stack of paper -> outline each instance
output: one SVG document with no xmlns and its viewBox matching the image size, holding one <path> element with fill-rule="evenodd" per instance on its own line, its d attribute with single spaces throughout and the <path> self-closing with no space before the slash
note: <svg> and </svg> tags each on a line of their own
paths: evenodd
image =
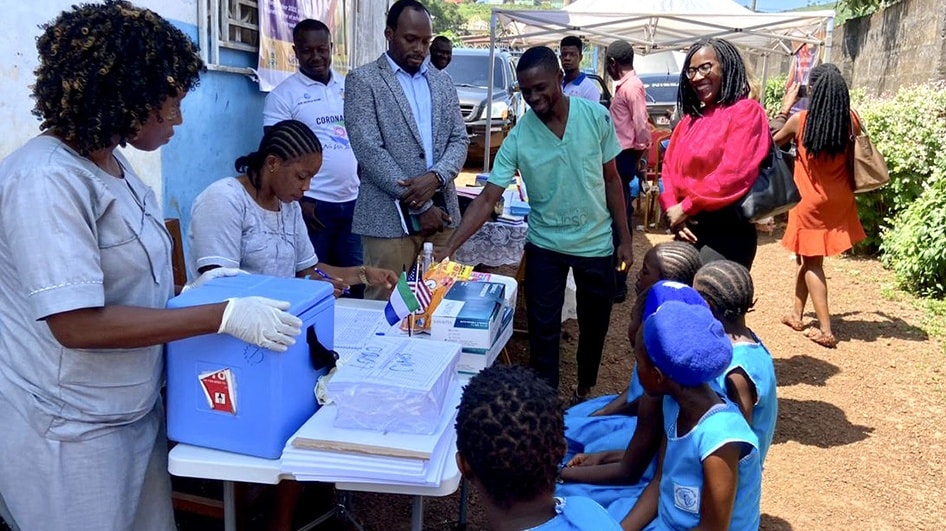
<svg viewBox="0 0 946 531">
<path fill-rule="evenodd" d="M 282 453 L 282 471 L 304 481 L 381 483 L 386 484 L 406 484 L 424 486 L 435 486 L 439 484 L 447 459 L 453 459 L 455 435 L 454 426 L 457 405 L 460 399 L 460 386 L 454 382 L 434 433 L 425 435 L 342 428 L 334 426 L 338 408 L 334 405 L 324 406 L 291 437 Z"/>
<path fill-rule="evenodd" d="M 423 434 L 433 434 L 437 428 L 450 385 L 456 381 L 456 368 L 461 351 L 458 344 L 409 338 L 375 336 L 369 338 L 358 354 L 340 365 L 326 387 L 329 396 L 337 406 L 335 426 L 342 428 L 353 428 Z"/>
</svg>

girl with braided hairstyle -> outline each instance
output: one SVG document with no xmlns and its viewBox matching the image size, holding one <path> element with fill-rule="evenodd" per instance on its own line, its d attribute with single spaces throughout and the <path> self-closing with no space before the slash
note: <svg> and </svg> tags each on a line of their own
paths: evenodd
<svg viewBox="0 0 946 531">
<path fill-rule="evenodd" d="M 151 152 L 169 141 L 181 121 L 181 101 L 197 84 L 204 67 L 193 44 L 181 31 L 155 13 L 118 0 L 76 5 L 43 27 L 37 42 L 39 61 L 32 90 L 41 132 L 0 163 L 0 408 L 0 490 L 17 528 L 32 530 L 176 530 L 171 502 L 161 389 L 164 377 L 163 342 L 205 334 L 224 333 L 274 351 L 286 351 L 301 331 L 301 320 L 285 311 L 290 304 L 261 298 L 237 298 L 221 303 L 168 311 L 165 304 L 175 292 L 171 264 L 172 243 L 154 194 L 116 148 L 127 144 Z M 203 275 L 189 287 L 196 287 L 209 277 Z M 223 269 L 210 276 L 232 274 Z"/>
<path fill-rule="evenodd" d="M 463 476 L 481 494 L 490 526 L 494 531 L 532 530 L 537 531 L 618 531 L 620 527 L 601 506 L 588 498 L 579 496 L 560 498 L 553 497 L 557 471 L 565 450 L 561 402 L 557 392 L 531 370 L 520 366 L 493 365 L 474 376 L 466 386 L 457 412 L 456 429 L 457 465 Z"/>
<path fill-rule="evenodd" d="M 803 319 L 806 302 L 810 295 L 819 326 L 808 328 L 807 337 L 819 345 L 829 348 L 836 348 L 837 340 L 832 331 L 823 261 L 824 257 L 836 255 L 848 250 L 866 237 L 859 220 L 852 185 L 853 179 L 850 161 L 853 135 L 861 129 L 851 108 L 848 88 L 839 70 L 832 64 L 822 64 L 812 69 L 809 80 L 809 108 L 790 117 L 783 128 L 774 135 L 775 144 L 782 145 L 794 140 L 798 150 L 795 162 L 794 179 L 801 196 L 801 202 L 790 211 L 782 245 L 796 255 L 797 268 L 792 312 L 781 318 L 781 322 L 797 331 L 805 330 Z"/>
<path fill-rule="evenodd" d="M 758 439 L 760 459 L 763 463 L 774 434 L 777 412 L 776 375 L 771 355 L 763 343 L 746 325 L 746 314 L 754 306 L 754 288 L 748 269 L 733 261 L 716 261 L 701 267 L 694 280 L 694 288 L 707 302 L 713 314 L 722 324 L 733 345 L 732 362 L 714 382 L 720 391 L 724 391 L 728 398 L 738 406 Z"/>
</svg>

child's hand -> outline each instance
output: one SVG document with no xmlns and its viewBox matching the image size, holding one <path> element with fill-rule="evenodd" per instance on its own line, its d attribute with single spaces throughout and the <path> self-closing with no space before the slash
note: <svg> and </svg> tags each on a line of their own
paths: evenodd
<svg viewBox="0 0 946 531">
<path fill-rule="evenodd" d="M 579 453 L 572 458 L 566 465 L 566 467 L 595 466 L 600 464 L 601 453 Z"/>
</svg>

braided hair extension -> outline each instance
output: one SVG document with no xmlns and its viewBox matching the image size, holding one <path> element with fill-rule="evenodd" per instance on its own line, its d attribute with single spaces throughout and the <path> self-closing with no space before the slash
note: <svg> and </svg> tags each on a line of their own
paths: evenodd
<svg viewBox="0 0 946 531">
<path fill-rule="evenodd" d="M 693 288 L 701 294 L 708 304 L 715 317 L 724 324 L 733 323 L 744 316 L 754 305 L 754 288 L 750 273 L 743 265 L 727 260 L 717 260 L 709 263 L 701 267 L 694 278 Z"/>
<path fill-rule="evenodd" d="M 283 120 L 270 127 L 265 133 L 256 151 L 237 158 L 234 164 L 236 171 L 247 176 L 255 188 L 259 191 L 261 184 L 260 172 L 266 159 L 269 155 L 274 155 L 284 162 L 312 153 L 322 153 L 322 145 L 317 137 L 308 126 L 298 120 Z"/>
<path fill-rule="evenodd" d="M 529 369 L 521 366 L 493 365 L 474 376 L 464 390 L 456 419 L 457 448 L 485 489 L 490 499 L 501 508 L 508 509 L 517 502 L 530 501 L 545 493 L 553 493 L 557 467 L 564 456 L 565 446 L 562 404 L 556 391 Z"/>
<path fill-rule="evenodd" d="M 655 255 L 660 268 L 660 279 L 677 281 L 692 286 L 694 277 L 702 265 L 699 252 L 693 244 L 680 241 L 671 241 L 657 244 L 654 248 Z"/>
<path fill-rule="evenodd" d="M 37 39 L 39 63 L 35 71 L 36 81 L 31 90 L 35 103 L 32 113 L 41 120 L 40 130 L 50 130 L 84 156 L 94 151 L 112 146 L 117 138 L 122 146 L 137 134 L 142 126 L 168 97 L 176 97 L 195 88 L 205 67 L 191 41 L 178 29 L 151 10 L 136 7 L 124 0 L 108 0 L 100 4 L 81 4 L 61 13 L 53 22 L 42 25 L 43 32 Z"/>
<path fill-rule="evenodd" d="M 689 48 L 679 77 L 677 104 L 683 113 L 692 116 L 701 116 L 702 104 L 686 75 L 687 69 L 691 67 L 692 57 L 701 49 L 705 47 L 712 47 L 717 57 L 721 74 L 721 84 L 719 98 L 717 103 L 721 106 L 731 105 L 747 96 L 749 87 L 745 64 L 739 51 L 727 40 L 715 38 L 700 39 Z"/>
<path fill-rule="evenodd" d="M 811 71 L 809 80 L 810 90 L 810 101 L 802 143 L 813 157 L 822 154 L 835 155 L 844 153 L 850 144 L 852 128 L 850 109 L 850 97 L 848 87 L 839 70 L 834 64 L 826 63 L 814 67 Z"/>
</svg>

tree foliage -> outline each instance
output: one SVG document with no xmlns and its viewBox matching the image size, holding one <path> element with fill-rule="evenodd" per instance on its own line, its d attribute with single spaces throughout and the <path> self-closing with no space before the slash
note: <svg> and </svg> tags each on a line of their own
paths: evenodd
<svg viewBox="0 0 946 531">
<path fill-rule="evenodd" d="M 425 4 L 432 16 L 434 33 L 438 35 L 444 34 L 450 37 L 463 34 L 464 32 L 463 27 L 466 21 L 457 4 L 445 2 L 444 0 L 428 0 Z"/>
</svg>

